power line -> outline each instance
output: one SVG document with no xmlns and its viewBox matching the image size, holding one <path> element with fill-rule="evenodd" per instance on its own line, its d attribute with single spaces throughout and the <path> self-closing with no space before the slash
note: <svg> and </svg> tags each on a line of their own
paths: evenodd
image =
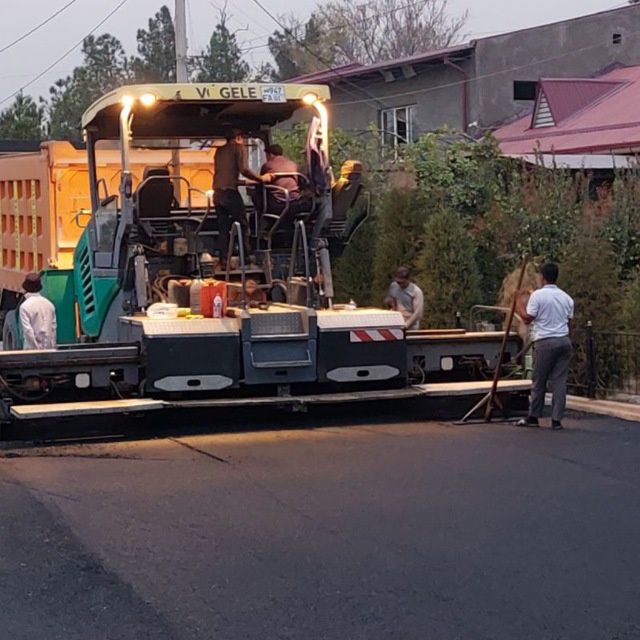
<svg viewBox="0 0 640 640">
<path fill-rule="evenodd" d="M 602 43 L 590 45 L 541 60 L 535 60 L 525 64 L 459 81 L 448 83 L 434 87 L 383 96 L 390 99 L 431 92 L 446 88 L 461 86 L 483 79 L 497 76 L 527 68 L 539 64 L 544 64 L 603 46 L 607 43 Z M 342 75 L 331 67 L 331 63 L 324 60 L 295 35 L 292 30 L 283 25 L 259 0 L 251 0 L 256 5 L 303 48 L 319 61 L 327 66 L 326 72 L 335 75 L 336 79 L 350 85 L 368 97 L 363 99 L 339 102 L 334 102 L 333 105 L 350 105 L 374 102 L 384 108 L 389 108 L 385 102 L 368 91 Z M 355 95 L 353 91 L 347 90 L 351 95 Z M 630 35 L 640 35 L 639 31 Z M 419 117 L 415 121 L 420 123 Z"/>
<path fill-rule="evenodd" d="M 31 29 L 0 49 L 0 54 L 6 51 L 28 37 L 47 24 L 71 6 L 77 2 L 77 0 L 70 0 L 69 2 L 56 11 L 43 21 Z"/>
<path fill-rule="evenodd" d="M 251 0 L 287 34 L 295 40 L 299 45 L 320 62 L 330 68 L 332 63 L 326 61 L 310 48 L 305 42 L 301 40 L 270 11 L 264 6 L 260 0 Z M 351 85 L 357 90 L 370 98 L 364 102 L 371 101 L 375 101 L 384 108 L 389 107 L 384 102 L 363 88 L 352 82 L 344 78 L 334 69 L 328 68 L 327 71 L 334 74 L 339 78 Z M 352 90 L 350 93 L 355 94 Z"/>
<path fill-rule="evenodd" d="M 366 89 L 351 81 L 341 76 L 338 72 L 331 68 L 331 64 L 318 55 L 316 52 L 309 48 L 307 44 L 298 38 L 285 26 L 262 4 L 261 0 L 251 0 L 257 6 L 288 34 L 303 48 L 314 57 L 323 64 L 329 67 L 328 71 L 332 73 L 337 77 L 351 86 L 361 94 L 368 96 L 368 98 L 359 102 L 371 102 L 375 103 L 384 110 L 390 109 L 390 105 L 374 95 Z M 418 125 L 424 124 L 416 114 L 415 120 Z M 349 93 L 356 95 L 354 91 L 350 89 Z"/>
<path fill-rule="evenodd" d="M 589 45 L 554 56 L 542 59 L 537 59 L 527 63 L 513 67 L 469 78 L 466 80 L 456 81 L 427 88 L 385 95 L 386 98 L 396 98 L 431 92 L 443 89 L 455 87 L 485 79 L 529 68 L 529 67 L 559 60 L 569 56 L 601 47 L 606 46 L 606 42 L 599 42 L 601 43 Z M 368 100 L 354 100 L 352 101 L 334 102 L 335 105 L 347 105 L 358 104 L 368 102 Z M 640 31 L 630 34 L 633 35 L 639 35 Z M 339 78 L 346 81 L 344 77 Z"/>
<path fill-rule="evenodd" d="M 298 38 L 293 32 L 280 22 L 276 16 L 265 7 L 260 0 L 251 0 L 256 5 L 280 27 L 287 34 L 291 37 L 304 49 L 311 55 L 327 67 L 327 72 L 334 74 L 340 80 L 350 85 L 361 94 L 366 95 L 368 99 L 353 101 L 353 104 L 358 103 L 371 102 L 376 104 L 384 110 L 391 108 L 390 105 L 370 92 L 365 88 L 347 79 L 331 67 L 331 63 L 326 61 L 315 52 L 303 41 Z M 415 121 L 419 126 L 424 124 L 416 114 Z M 356 95 L 355 90 L 346 90 L 352 95 Z M 333 103 L 336 104 L 344 104 L 342 103 Z M 391 96 L 384 96 L 387 98 Z"/>
<path fill-rule="evenodd" d="M 27 88 L 39 80 L 64 59 L 72 53 L 77 47 L 81 46 L 86 38 L 92 35 L 96 31 L 123 7 L 129 0 L 121 0 L 96 26 L 79 41 L 71 47 L 64 53 L 28 82 L 17 90 L 0 101 L 0 106 L 21 93 Z"/>
<path fill-rule="evenodd" d="M 245 30 L 256 36 L 247 42 L 251 42 L 262 39 L 270 36 L 267 33 L 259 34 L 250 27 L 248 22 L 245 28 L 233 14 L 230 14 L 228 19 L 235 18 L 236 22 L 241 25 L 241 30 Z M 218 14 L 226 14 L 226 0 L 222 8 L 212 0 L 211 0 L 210 1 L 210 5 L 220 13 Z M 238 11 L 246 17 L 249 21 L 253 21 L 253 19 L 241 6 L 237 5 L 232 8 Z"/>
<path fill-rule="evenodd" d="M 374 20 L 424 3 L 424 0 L 414 0 L 413 2 L 385 11 L 373 14 L 363 18 L 353 21 L 350 26 L 354 27 L 359 25 L 363 25 Z M 268 47 L 269 45 L 268 41 L 258 45 L 246 46 L 241 49 L 241 52 L 245 52 Z M 330 18 L 324 6 L 318 5 L 317 10 L 326 18 Z M 294 32 L 299 30 L 290 28 L 286 28 L 293 38 L 297 40 L 297 34 Z M 250 44 L 257 39 L 252 39 L 245 42 L 245 44 Z M 299 25 L 299 29 L 304 29 L 304 25 Z M 368 5 L 360 5 L 364 6 Z"/>
</svg>

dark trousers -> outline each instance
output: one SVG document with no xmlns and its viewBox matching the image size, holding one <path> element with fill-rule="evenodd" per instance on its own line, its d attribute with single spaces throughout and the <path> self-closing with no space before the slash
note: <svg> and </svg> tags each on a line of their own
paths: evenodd
<svg viewBox="0 0 640 640">
<path fill-rule="evenodd" d="M 242 229 L 242 238 L 241 238 L 246 256 L 250 253 L 249 238 L 249 229 L 245 211 L 244 203 L 240 194 L 236 189 L 225 189 L 223 190 L 216 190 L 214 194 L 214 202 L 218 224 L 219 233 L 217 245 L 217 252 L 222 259 L 226 259 L 227 255 L 230 238 L 230 230 L 232 222 L 239 222 Z"/>
<path fill-rule="evenodd" d="M 259 216 L 265 213 L 276 215 L 279 215 L 284 209 L 286 205 L 286 201 L 279 200 L 269 193 L 267 193 L 266 200 L 266 208 L 265 210 L 264 191 L 259 185 L 255 189 L 252 195 L 252 201 Z M 293 201 L 291 206 L 295 205 L 295 201 Z"/>
<path fill-rule="evenodd" d="M 567 382 L 572 351 L 572 345 L 569 337 L 551 338 L 538 340 L 534 344 L 533 382 L 529 414 L 533 417 L 540 418 L 543 414 L 547 384 L 549 384 L 552 395 L 552 420 L 561 422 L 566 406 Z"/>
</svg>

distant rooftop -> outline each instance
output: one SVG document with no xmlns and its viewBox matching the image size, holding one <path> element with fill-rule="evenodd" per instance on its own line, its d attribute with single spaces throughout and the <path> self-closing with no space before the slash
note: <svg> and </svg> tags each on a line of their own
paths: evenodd
<svg viewBox="0 0 640 640">
<path fill-rule="evenodd" d="M 287 80 L 288 83 L 316 83 L 320 84 L 355 77 L 362 77 L 372 74 L 377 74 L 382 71 L 436 61 L 453 56 L 470 52 L 474 49 L 476 43 L 467 43 L 446 48 L 413 55 L 406 57 L 389 60 L 367 65 L 356 63 L 352 63 L 300 76 Z"/>
<path fill-rule="evenodd" d="M 539 80 L 536 103 L 533 112 L 496 130 L 495 134 L 504 153 L 509 155 L 528 154 L 532 152 L 566 154 L 582 153 L 639 152 L 640 146 L 640 65 L 615 69 L 595 78 L 552 78 Z"/>
<path fill-rule="evenodd" d="M 478 42 L 485 41 L 542 28 L 557 24 L 563 24 L 575 22 L 606 14 L 628 11 L 640 11 L 640 4 L 630 4 L 568 19 L 528 27 L 509 32 L 502 32 L 449 47 L 415 54 L 411 56 L 383 61 L 371 64 L 363 64 L 355 62 L 298 76 L 287 80 L 288 83 L 333 83 L 356 77 L 361 78 L 396 68 L 408 67 L 419 64 L 432 62 L 459 55 L 463 56 L 474 51 Z"/>
</svg>

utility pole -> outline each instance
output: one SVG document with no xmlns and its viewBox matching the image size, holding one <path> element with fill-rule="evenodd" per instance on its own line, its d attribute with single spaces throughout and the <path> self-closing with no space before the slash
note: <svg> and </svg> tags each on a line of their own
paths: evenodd
<svg viewBox="0 0 640 640">
<path fill-rule="evenodd" d="M 175 15 L 174 24 L 175 40 L 176 62 L 176 81 L 179 83 L 184 83 L 188 81 L 187 68 L 187 45 L 186 22 L 185 0 L 175 0 Z"/>
<path fill-rule="evenodd" d="M 176 62 L 176 83 L 184 83 L 188 82 L 187 63 L 187 44 L 185 0 L 175 0 L 174 28 L 175 40 Z M 179 148 L 175 148 L 172 153 L 173 175 L 178 178 L 174 183 L 174 190 L 176 198 L 180 202 L 181 198 L 180 161 L 180 155 Z"/>
</svg>

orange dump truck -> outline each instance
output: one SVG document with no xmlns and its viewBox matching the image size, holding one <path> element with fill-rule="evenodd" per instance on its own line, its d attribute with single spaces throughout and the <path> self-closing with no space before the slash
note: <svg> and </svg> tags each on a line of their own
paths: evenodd
<svg viewBox="0 0 640 640">
<path fill-rule="evenodd" d="M 49 141 L 41 144 L 38 151 L 0 154 L 0 218 L 1 222 L 0 245 L 0 316 L 16 306 L 25 273 L 49 267 L 68 268 L 72 266 L 74 249 L 91 212 L 87 158 L 86 151 L 65 141 Z M 191 186 L 203 191 L 211 189 L 213 170 L 213 149 L 201 150 L 184 150 L 180 152 L 181 175 L 188 179 Z M 117 194 L 120 181 L 120 153 L 117 149 L 109 150 L 104 149 L 97 152 L 97 168 L 102 198 Z M 145 167 L 171 165 L 172 155 L 170 149 L 134 149 L 131 153 L 131 165 L 134 189 L 142 179 Z M 203 194 L 191 190 L 192 204 L 202 206 Z M 182 200 L 186 202 L 188 194 L 182 193 Z"/>
</svg>

